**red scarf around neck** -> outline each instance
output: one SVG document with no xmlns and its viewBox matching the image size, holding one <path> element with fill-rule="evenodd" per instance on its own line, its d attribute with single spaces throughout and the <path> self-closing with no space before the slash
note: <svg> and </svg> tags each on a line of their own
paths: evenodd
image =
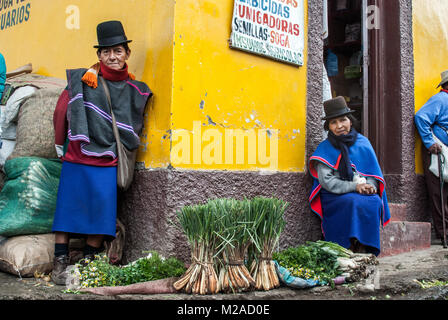
<svg viewBox="0 0 448 320">
<path fill-rule="evenodd" d="M 98 79 L 97 79 L 99 72 L 103 75 L 105 79 L 112 81 L 120 81 L 127 80 L 129 77 L 131 80 L 135 80 L 135 76 L 131 73 L 128 72 L 128 66 L 126 63 L 123 69 L 119 70 L 115 70 L 108 67 L 101 62 L 98 62 L 90 67 L 84 75 L 81 80 L 92 88 L 96 88 L 98 85 Z"/>
</svg>

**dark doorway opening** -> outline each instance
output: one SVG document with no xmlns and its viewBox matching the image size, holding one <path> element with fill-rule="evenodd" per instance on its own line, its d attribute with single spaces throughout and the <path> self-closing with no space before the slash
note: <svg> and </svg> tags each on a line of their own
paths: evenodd
<svg viewBox="0 0 448 320">
<path fill-rule="evenodd" d="M 361 19 L 362 15 L 362 0 L 328 0 L 327 6 L 328 14 L 328 36 L 325 40 L 324 53 L 325 64 L 331 87 L 333 97 L 340 96 L 344 97 L 349 107 L 355 111 L 354 116 L 360 122 L 356 129 L 362 133 L 365 133 L 366 127 L 364 119 L 364 91 L 363 62 L 363 40 L 362 23 Z"/>
<path fill-rule="evenodd" d="M 328 36 L 325 40 L 324 47 L 324 60 L 332 91 L 332 96 L 344 96 L 349 107 L 356 111 L 355 116 L 360 122 L 356 129 L 364 135 L 368 137 L 377 154 L 380 165 L 384 174 L 402 174 L 402 137 L 401 76 L 400 19 L 400 6 L 399 1 L 378 0 L 327 0 L 328 24 Z"/>
</svg>

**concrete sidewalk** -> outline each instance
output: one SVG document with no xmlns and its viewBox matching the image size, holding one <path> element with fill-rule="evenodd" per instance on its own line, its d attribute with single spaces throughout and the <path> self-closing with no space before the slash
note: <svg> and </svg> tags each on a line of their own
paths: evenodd
<svg viewBox="0 0 448 320">
<path fill-rule="evenodd" d="M 112 296 L 103 296 L 91 294 L 80 294 L 64 293 L 65 287 L 55 285 L 51 282 L 47 282 L 41 279 L 29 278 L 20 279 L 16 276 L 0 272 L 0 300 L 122 300 L 171 300 L 175 301 L 212 300 L 216 301 L 223 300 L 237 300 L 241 301 L 262 300 L 444 300 L 448 299 L 448 285 L 440 285 L 424 289 L 417 281 L 430 281 L 435 280 L 448 281 L 448 249 L 443 249 L 442 245 L 432 245 L 431 248 L 379 258 L 374 291 L 370 286 L 368 290 L 361 282 L 336 286 L 334 289 L 328 286 L 305 289 L 295 289 L 284 287 L 265 292 L 257 291 L 235 294 L 220 294 L 203 296 L 186 294 L 158 294 L 148 295 L 132 294 Z"/>
</svg>

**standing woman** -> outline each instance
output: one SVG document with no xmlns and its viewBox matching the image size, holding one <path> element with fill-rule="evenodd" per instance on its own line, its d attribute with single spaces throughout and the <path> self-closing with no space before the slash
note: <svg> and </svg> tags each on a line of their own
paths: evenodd
<svg viewBox="0 0 448 320">
<path fill-rule="evenodd" d="M 390 214 L 385 189 L 385 182 L 375 153 L 368 139 L 356 131 L 353 127 L 355 120 L 343 97 L 338 97 L 324 102 L 325 116 L 324 129 L 328 131 L 328 138 L 320 143 L 309 162 L 309 168 L 314 182 L 309 200 L 312 209 L 322 220 L 322 230 L 325 240 L 337 243 L 342 246 L 356 252 L 366 252 L 380 255 L 380 226 L 384 226 L 390 221 Z"/>
<path fill-rule="evenodd" d="M 64 284 L 67 276 L 66 269 L 70 262 L 68 248 L 69 239 L 72 234 L 86 236 L 86 245 L 84 249 L 84 256 L 89 258 L 103 250 L 103 241 L 114 239 L 116 232 L 117 193 L 117 156 L 116 141 L 113 133 L 111 114 L 104 88 L 98 78 L 103 76 L 109 89 L 113 108 L 119 130 L 121 141 L 128 149 L 133 150 L 139 147 L 139 135 L 142 129 L 145 106 L 152 93 L 147 84 L 135 80 L 134 76 L 128 72 L 126 61 L 131 53 L 122 24 L 118 21 L 108 21 L 98 24 L 97 29 L 98 45 L 96 45 L 99 62 L 88 69 L 67 70 L 67 87 L 60 96 L 54 114 L 55 139 L 56 149 L 63 162 L 58 193 L 56 210 L 53 225 L 55 236 L 55 255 L 52 279 L 56 284 Z"/>
</svg>

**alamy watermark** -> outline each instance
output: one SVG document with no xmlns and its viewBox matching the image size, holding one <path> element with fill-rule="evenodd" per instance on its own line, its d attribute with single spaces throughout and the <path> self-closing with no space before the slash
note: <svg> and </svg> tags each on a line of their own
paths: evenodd
<svg viewBox="0 0 448 320">
<path fill-rule="evenodd" d="M 171 137 L 171 162 L 175 165 L 223 165 L 232 166 L 236 165 L 253 166 L 270 170 L 278 170 L 278 130 L 261 128 L 251 129 L 239 129 L 225 128 L 220 130 L 217 128 L 202 128 L 201 121 L 193 121 L 193 129 L 191 132 L 184 129 L 173 130 Z"/>
<path fill-rule="evenodd" d="M 78 6 L 76 5 L 70 5 L 66 7 L 66 11 L 65 12 L 67 15 L 65 23 L 67 29 L 72 30 L 77 29 L 75 30 L 80 29 L 80 10 Z"/>
<path fill-rule="evenodd" d="M 366 15 L 365 19 L 366 19 L 365 23 L 367 30 L 378 29 L 380 29 L 380 10 L 378 6 L 374 5 L 368 5 L 366 11 Z"/>
</svg>

